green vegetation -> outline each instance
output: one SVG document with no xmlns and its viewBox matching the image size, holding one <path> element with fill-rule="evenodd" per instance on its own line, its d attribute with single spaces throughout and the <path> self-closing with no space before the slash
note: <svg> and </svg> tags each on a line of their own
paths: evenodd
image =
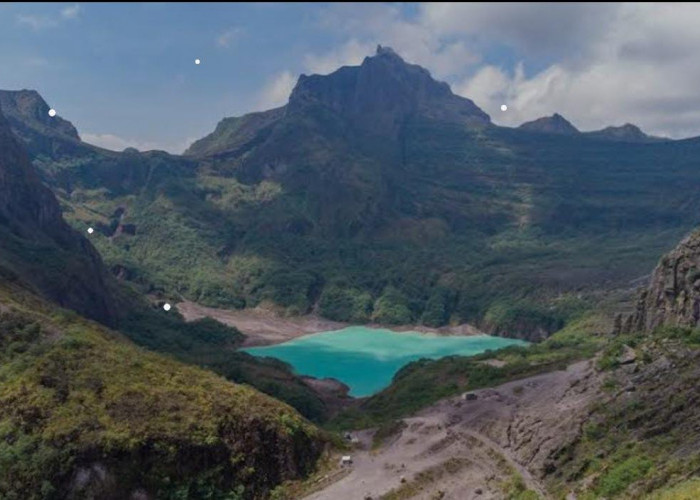
<svg viewBox="0 0 700 500">
<path fill-rule="evenodd" d="M 312 421 L 319 422 L 326 418 L 327 408 L 316 392 L 293 373 L 289 365 L 273 359 L 259 359 L 237 350 L 244 337 L 240 331 L 209 318 L 186 322 L 175 309 L 165 313 L 161 308 L 153 309 L 145 306 L 139 298 L 131 294 L 127 288 L 120 288 L 123 313 L 119 325 L 120 331 L 138 345 L 169 355 L 179 360 L 211 370 L 236 383 L 247 384 L 290 405 Z"/>
<path fill-rule="evenodd" d="M 411 310 L 409 309 L 407 297 L 395 287 L 391 286 L 386 288 L 382 294 L 377 300 L 374 309 L 372 319 L 376 322 L 384 324 L 404 324 L 411 323 L 414 319 Z"/>
<path fill-rule="evenodd" d="M 350 132 L 343 118 L 316 108 L 294 114 L 274 112 L 227 120 L 192 152 L 203 155 L 216 150 L 218 156 L 176 157 L 161 153 L 110 153 L 79 149 L 71 157 L 50 158 L 33 151 L 33 159 L 61 202 L 67 219 L 82 232 L 89 224 L 99 230 L 91 238 L 110 268 L 145 292 L 160 292 L 213 306 L 243 308 L 271 301 L 294 315 L 315 310 L 328 318 L 359 323 L 371 320 L 394 324 L 418 322 L 431 326 L 470 322 L 491 331 L 539 339 L 600 304 L 590 298 L 596 289 L 623 286 L 651 270 L 658 256 L 698 222 L 699 202 L 677 185 L 696 185 L 699 174 L 694 162 L 699 147 L 691 141 L 651 144 L 633 144 L 531 133 L 494 127 L 476 131 L 460 125 L 418 118 L 407 123 L 400 142 L 382 141 Z M 575 307 L 560 302 L 561 293 L 579 302 Z"/>
<path fill-rule="evenodd" d="M 650 495 L 649 499 L 658 500 L 694 500 L 700 496 L 700 478 L 694 478 L 682 482 L 672 487 L 660 492 Z"/>
<path fill-rule="evenodd" d="M 605 497 L 610 497 L 618 494 L 624 491 L 629 485 L 645 476 L 652 467 L 653 462 L 644 456 L 632 456 L 614 465 L 601 476 L 597 483 L 598 485 L 596 489 L 597 493 Z"/>
<path fill-rule="evenodd" d="M 585 500 L 604 497 L 611 498 L 681 498 L 698 485 L 686 481 L 700 470 L 700 456 L 697 445 L 698 437 L 697 431 L 698 419 L 695 402 L 698 397 L 697 378 L 699 374 L 700 346 L 696 342 L 697 330 L 665 326 L 649 334 L 637 333 L 612 338 L 602 351 L 599 364 L 606 378 L 603 382 L 604 396 L 592 407 L 580 440 L 559 452 L 549 480 L 552 491 L 562 495 L 570 491 L 575 484 L 577 497 Z M 633 347 L 636 353 L 635 364 L 622 365 L 616 360 L 622 353 L 621 345 Z M 668 487 L 680 482 L 677 488 Z"/>
<path fill-rule="evenodd" d="M 321 434 L 291 408 L 249 388 L 233 384 L 216 375 L 140 349 L 113 332 L 70 313 L 54 309 L 17 287 L 9 289 L 4 286 L 0 290 L 0 496 L 4 499 L 48 499 L 79 495 L 103 497 L 142 489 L 158 498 L 200 498 L 223 499 L 260 497 L 285 480 L 302 477 L 312 471 L 323 442 Z M 79 469 L 86 479 L 82 485 L 71 481 Z M 212 325 L 204 331 L 217 336 L 220 329 Z"/>
<path fill-rule="evenodd" d="M 372 299 L 370 294 L 357 288 L 345 288 L 338 285 L 331 285 L 324 288 L 323 292 L 320 297 L 319 306 L 319 312 L 324 316 L 332 320 L 354 323 L 363 323 L 369 321 L 372 308 Z"/>
</svg>

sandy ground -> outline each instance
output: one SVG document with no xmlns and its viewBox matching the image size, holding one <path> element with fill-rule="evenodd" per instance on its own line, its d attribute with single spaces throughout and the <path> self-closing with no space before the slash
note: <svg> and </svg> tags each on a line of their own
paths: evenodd
<svg viewBox="0 0 700 500">
<path fill-rule="evenodd" d="M 303 335 L 341 329 L 352 325 L 351 324 L 328 320 L 315 315 L 309 315 L 293 317 L 283 317 L 271 310 L 258 308 L 253 309 L 233 310 L 211 308 L 187 301 L 176 304 L 178 311 L 182 314 L 186 321 L 191 321 L 205 317 L 211 317 L 225 324 L 234 326 L 247 336 L 243 346 L 248 347 L 281 343 Z M 484 333 L 473 326 L 467 324 L 437 328 L 407 325 L 401 326 L 391 326 L 368 323 L 368 327 L 391 329 L 398 332 L 405 331 L 415 331 L 445 335 L 473 335 Z"/>
<path fill-rule="evenodd" d="M 565 371 L 557 371 L 507 383 L 497 387 L 475 391 L 476 399 L 468 401 L 461 396 L 445 399 L 405 420 L 406 428 L 375 451 L 369 451 L 372 431 L 362 431 L 355 433 L 361 444 L 352 454 L 353 462 L 349 472 L 336 482 L 309 496 L 306 500 L 379 499 L 394 488 L 415 486 L 414 494 L 401 498 L 433 499 L 438 498 L 459 500 L 506 498 L 500 485 L 517 471 L 527 486 L 543 498 L 547 498 L 541 479 L 544 470 L 556 451 L 574 438 L 580 431 L 582 423 L 588 415 L 588 406 L 596 397 L 600 381 L 589 361 L 573 364 Z M 461 468 L 453 473 L 445 473 L 445 463 L 450 460 L 460 460 Z M 433 480 L 417 480 L 417 474 L 427 470 L 443 472 L 433 475 Z"/>
</svg>

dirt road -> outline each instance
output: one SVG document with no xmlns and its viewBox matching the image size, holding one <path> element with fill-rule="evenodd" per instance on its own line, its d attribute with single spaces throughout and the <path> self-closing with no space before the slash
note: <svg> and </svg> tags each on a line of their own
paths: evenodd
<svg viewBox="0 0 700 500">
<path fill-rule="evenodd" d="M 352 452 L 354 462 L 351 472 L 335 483 L 309 496 L 306 500 L 351 500 L 378 499 L 392 490 L 402 488 L 407 495 L 400 498 L 432 499 L 437 497 L 457 500 L 505 498 L 504 484 L 519 478 L 525 486 L 544 498 L 546 489 L 540 480 L 543 471 L 557 450 L 580 432 L 581 424 L 586 417 L 588 405 L 595 399 L 600 381 L 589 361 L 574 364 L 565 371 L 557 371 L 507 383 L 495 388 L 475 391 L 476 399 L 470 401 L 460 397 L 445 399 L 405 420 L 406 427 L 377 450 L 369 451 L 372 431 L 363 431 L 356 434 L 365 447 Z"/>
</svg>

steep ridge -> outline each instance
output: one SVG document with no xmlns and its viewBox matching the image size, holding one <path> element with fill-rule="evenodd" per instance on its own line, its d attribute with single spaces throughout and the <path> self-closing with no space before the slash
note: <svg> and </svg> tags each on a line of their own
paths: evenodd
<svg viewBox="0 0 700 500">
<path fill-rule="evenodd" d="M 635 312 L 624 319 L 618 318 L 617 330 L 628 333 L 639 331 L 651 331 L 661 326 L 696 327 L 700 325 L 700 231 L 695 231 L 689 235 L 673 250 L 661 258 L 653 273 L 648 287 L 642 291 L 638 300 Z"/>
<path fill-rule="evenodd" d="M 50 117 L 48 113 L 50 108 L 37 91 L 33 90 L 21 90 L 19 91 L 0 91 L 0 108 L 15 132 L 26 145 L 31 150 L 44 155 L 53 157 L 70 156 L 75 154 L 83 148 L 76 128 L 68 121 L 58 116 Z"/>
<path fill-rule="evenodd" d="M 621 126 L 610 126 L 598 131 L 583 132 L 588 137 L 605 140 L 630 142 L 641 143 L 668 141 L 669 139 L 647 135 L 638 126 L 628 123 Z"/>
<path fill-rule="evenodd" d="M 59 206 L 50 190 L 42 184 L 22 147 L 15 138 L 4 116 L 0 112 L 0 231 L 4 237 L 0 250 L 0 266 L 5 274 L 29 283 L 43 295 L 61 305 L 107 324 L 114 324 L 116 319 L 115 305 L 108 286 L 108 280 L 99 255 L 88 241 L 64 222 Z"/>
<path fill-rule="evenodd" d="M 551 116 L 539 118 L 535 120 L 521 124 L 518 128 L 525 131 L 567 135 L 577 134 L 581 133 L 571 123 L 558 113 L 556 113 Z"/>
<path fill-rule="evenodd" d="M 239 154 L 244 153 L 239 149 L 257 138 L 260 133 L 271 128 L 277 121 L 283 117 L 287 108 L 284 106 L 267 111 L 248 114 L 241 117 L 226 118 L 218 123 L 214 132 L 196 141 L 184 152 L 184 156 L 204 156 L 222 154 Z"/>
</svg>

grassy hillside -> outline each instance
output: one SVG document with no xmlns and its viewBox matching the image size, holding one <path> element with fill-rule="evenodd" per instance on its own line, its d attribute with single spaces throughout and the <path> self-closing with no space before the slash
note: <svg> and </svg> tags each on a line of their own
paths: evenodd
<svg viewBox="0 0 700 500">
<path fill-rule="evenodd" d="M 219 376 L 140 349 L 116 333 L 63 310 L 57 310 L 23 290 L 3 283 L 0 287 L 0 497 L 9 499 L 96 498 L 121 498 L 140 491 L 156 498 L 259 498 L 284 480 L 302 477 L 311 471 L 322 449 L 323 439 L 317 430 L 291 408 L 245 386 L 232 384 Z"/>
<path fill-rule="evenodd" d="M 700 438 L 697 409 L 700 398 L 697 384 L 700 356 L 700 330 L 688 328 L 662 328 L 651 334 L 635 334 L 615 338 L 606 348 L 599 364 L 606 374 L 604 385 L 605 392 L 591 410 L 581 437 L 560 453 L 548 479 L 553 490 L 563 495 L 573 489 L 580 499 L 607 498 L 696 498 L 698 491 L 697 476 L 700 471 Z M 634 347 L 638 357 L 633 365 L 621 365 L 618 360 L 623 344 Z"/>
</svg>

